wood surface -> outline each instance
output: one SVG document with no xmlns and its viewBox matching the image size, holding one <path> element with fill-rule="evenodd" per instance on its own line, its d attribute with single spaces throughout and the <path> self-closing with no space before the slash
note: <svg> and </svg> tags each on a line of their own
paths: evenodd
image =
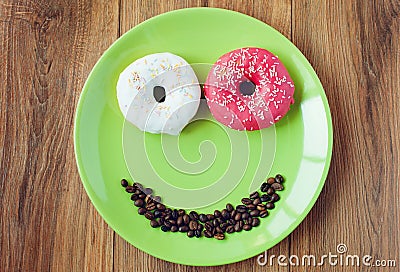
<svg viewBox="0 0 400 272">
<path fill-rule="evenodd" d="M 180 8 L 202 6 L 226 8 L 250 15 L 271 25 L 292 41 L 307 57 L 320 77 L 330 104 L 334 130 L 334 144 L 331 168 L 324 188 L 316 204 L 302 224 L 288 237 L 269 251 L 269 255 L 314 254 L 318 256 L 336 251 L 337 244 L 346 243 L 349 253 L 397 260 L 395 269 L 386 268 L 381 271 L 399 271 L 400 263 L 399 169 L 400 131 L 400 4 L 398 0 L 356 1 L 334 0 L 330 1 L 298 0 L 241 1 L 221 0 L 174 1 L 82 0 L 16 1 L 0 1 L 0 84 L 0 271 L 284 271 L 379 271 L 373 267 L 331 267 L 313 268 L 305 267 L 259 266 L 255 258 L 220 267 L 192 267 L 174 264 L 150 256 L 127 243 L 110 229 L 94 208 L 84 190 L 77 171 L 73 147 L 73 118 L 79 96 L 86 77 L 97 60 L 116 38 L 142 21 L 161 13 Z"/>
</svg>

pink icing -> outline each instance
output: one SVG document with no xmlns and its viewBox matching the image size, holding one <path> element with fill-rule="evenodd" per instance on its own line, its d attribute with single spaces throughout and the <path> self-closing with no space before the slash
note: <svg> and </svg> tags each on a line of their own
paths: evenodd
<svg viewBox="0 0 400 272">
<path fill-rule="evenodd" d="M 216 120 L 229 127 L 238 130 L 257 130 L 268 127 L 280 120 L 288 111 L 290 107 L 294 102 L 293 96 L 294 90 L 293 82 L 288 72 L 280 60 L 270 52 L 264 49 L 258 48 L 240 48 L 225 54 L 217 60 L 210 72 L 204 86 L 204 90 L 206 99 L 211 112 Z M 250 81 L 254 83 L 256 87 L 255 92 L 251 95 L 243 95 L 239 90 L 239 85 L 244 81 Z"/>
</svg>

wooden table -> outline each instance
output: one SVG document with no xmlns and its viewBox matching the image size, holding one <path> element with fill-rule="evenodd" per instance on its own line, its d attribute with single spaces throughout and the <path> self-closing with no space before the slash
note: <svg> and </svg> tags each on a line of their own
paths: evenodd
<svg viewBox="0 0 400 272">
<path fill-rule="evenodd" d="M 76 105 L 84 82 L 97 59 L 119 36 L 142 21 L 161 13 L 180 8 L 199 6 L 219 7 L 238 11 L 250 15 L 271 25 L 292 41 L 310 61 L 322 81 L 331 107 L 334 129 L 334 147 L 331 168 L 321 196 L 308 216 L 292 234 L 267 253 L 278 255 L 326 254 L 330 251 L 335 253 L 338 243 L 346 243 L 349 254 L 369 255 L 382 259 L 395 259 L 397 267 L 391 271 L 399 271 L 400 263 L 399 217 L 400 83 L 400 4 L 399 0 L 363 1 L 317 1 L 311 0 L 227 1 L 141 1 L 113 0 L 101 1 L 81 0 L 17 1 L 7 0 L 0 3 L 1 42 L 0 91 L 0 216 L 0 271 L 268 271 L 357 271 L 354 267 L 335 267 L 325 265 L 322 270 L 299 267 L 282 267 L 276 263 L 272 268 L 259 266 L 255 258 L 222 267 L 198 268 L 174 264 L 154 258 L 127 243 L 110 229 L 93 207 L 83 188 L 76 167 L 73 146 L 73 121 Z M 362 267 L 360 271 L 376 271 L 373 267 Z"/>
</svg>

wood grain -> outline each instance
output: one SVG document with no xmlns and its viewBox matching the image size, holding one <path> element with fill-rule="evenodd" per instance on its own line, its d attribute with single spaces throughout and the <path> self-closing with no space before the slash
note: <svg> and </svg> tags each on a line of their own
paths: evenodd
<svg viewBox="0 0 400 272">
<path fill-rule="evenodd" d="M 400 109 L 398 105 L 400 98 L 400 4 L 398 0 L 366 1 L 310 1 L 273 0 L 269 1 L 188 0 L 182 1 L 130 1 L 122 0 L 100 1 L 89 0 L 13 1 L 0 2 L 1 45 L 0 52 L 0 182 L 0 271 L 264 271 L 271 268 L 258 266 L 255 258 L 221 267 L 201 268 L 173 264 L 152 257 L 130 245 L 112 231 L 94 209 L 82 187 L 75 163 L 73 147 L 73 116 L 84 81 L 96 61 L 104 51 L 117 37 L 144 20 L 164 12 L 185 7 L 204 6 L 226 8 L 250 15 L 271 25 L 293 41 L 310 61 L 320 77 L 330 103 L 334 129 L 334 149 L 331 169 L 322 194 L 307 218 L 291 235 L 268 252 L 275 255 L 310 254 L 321 255 L 336 251 L 337 244 L 346 243 L 349 254 L 370 255 L 376 258 L 397 260 L 397 271 L 400 264 L 399 233 L 400 225 L 399 206 Z M 276 264 L 270 270 L 277 271 L 355 271 L 355 267 L 281 267 Z M 373 267 L 362 267 L 362 271 L 376 271 Z"/>
</svg>

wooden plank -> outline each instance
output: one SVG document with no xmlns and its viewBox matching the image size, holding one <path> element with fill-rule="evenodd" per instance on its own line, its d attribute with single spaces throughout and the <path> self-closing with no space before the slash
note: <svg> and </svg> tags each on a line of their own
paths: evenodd
<svg viewBox="0 0 400 272">
<path fill-rule="evenodd" d="M 1 31 L 2 35 L 0 81 L 4 85 L 1 89 L 0 138 L 0 163 L 1 167 L 0 188 L 0 222 L 1 230 L 0 245 L 1 271 L 8 271 L 95 271 L 99 270 L 112 271 L 113 232 L 106 225 L 94 209 L 85 193 L 77 172 L 73 148 L 73 119 L 76 106 L 85 78 L 99 56 L 118 36 L 118 1 L 109 1 L 105 4 L 95 4 L 90 1 L 75 0 L 71 1 L 7 1 L 0 4 Z"/>
<path fill-rule="evenodd" d="M 289 38 L 291 34 L 291 2 L 287 0 L 283 1 L 276 0 L 272 1 L 225 1 L 165 1 L 160 3 L 159 1 L 121 1 L 121 12 L 120 25 L 121 33 L 125 32 L 139 23 L 147 19 L 162 13 L 180 8 L 206 6 L 229 9 L 241 12 L 250 15 L 271 25 Z M 121 271 L 131 270 L 140 271 L 220 271 L 221 267 L 193 267 L 174 264 L 153 257 L 137 249 L 129 244 L 117 235 L 115 236 L 114 258 L 114 271 Z M 225 271 L 264 271 L 266 267 L 258 266 L 256 258 L 252 258 L 245 261 L 225 266 L 221 268 Z M 286 239 L 269 251 L 269 254 L 273 254 L 277 255 L 289 253 L 289 239 Z M 287 269 L 276 267 L 277 271 L 284 271 Z"/>
<path fill-rule="evenodd" d="M 321 256 L 330 252 L 337 254 L 336 247 L 340 242 L 346 244 L 348 249 L 347 254 L 370 255 L 374 258 L 397 259 L 397 267 L 399 260 L 399 168 L 400 128 L 399 117 L 400 86 L 399 37 L 400 22 L 399 17 L 400 6 L 398 1 L 334 1 L 293 1 L 293 41 L 311 62 L 319 75 L 328 97 L 333 118 L 334 134 L 334 149 L 331 169 L 324 190 L 316 205 L 303 223 L 292 235 L 291 254 L 314 254 Z M 328 267 L 329 271 L 355 271 L 355 267 Z M 362 267 L 360 271 L 375 271 L 374 267 Z M 306 266 L 294 271 L 310 271 Z"/>
</svg>

